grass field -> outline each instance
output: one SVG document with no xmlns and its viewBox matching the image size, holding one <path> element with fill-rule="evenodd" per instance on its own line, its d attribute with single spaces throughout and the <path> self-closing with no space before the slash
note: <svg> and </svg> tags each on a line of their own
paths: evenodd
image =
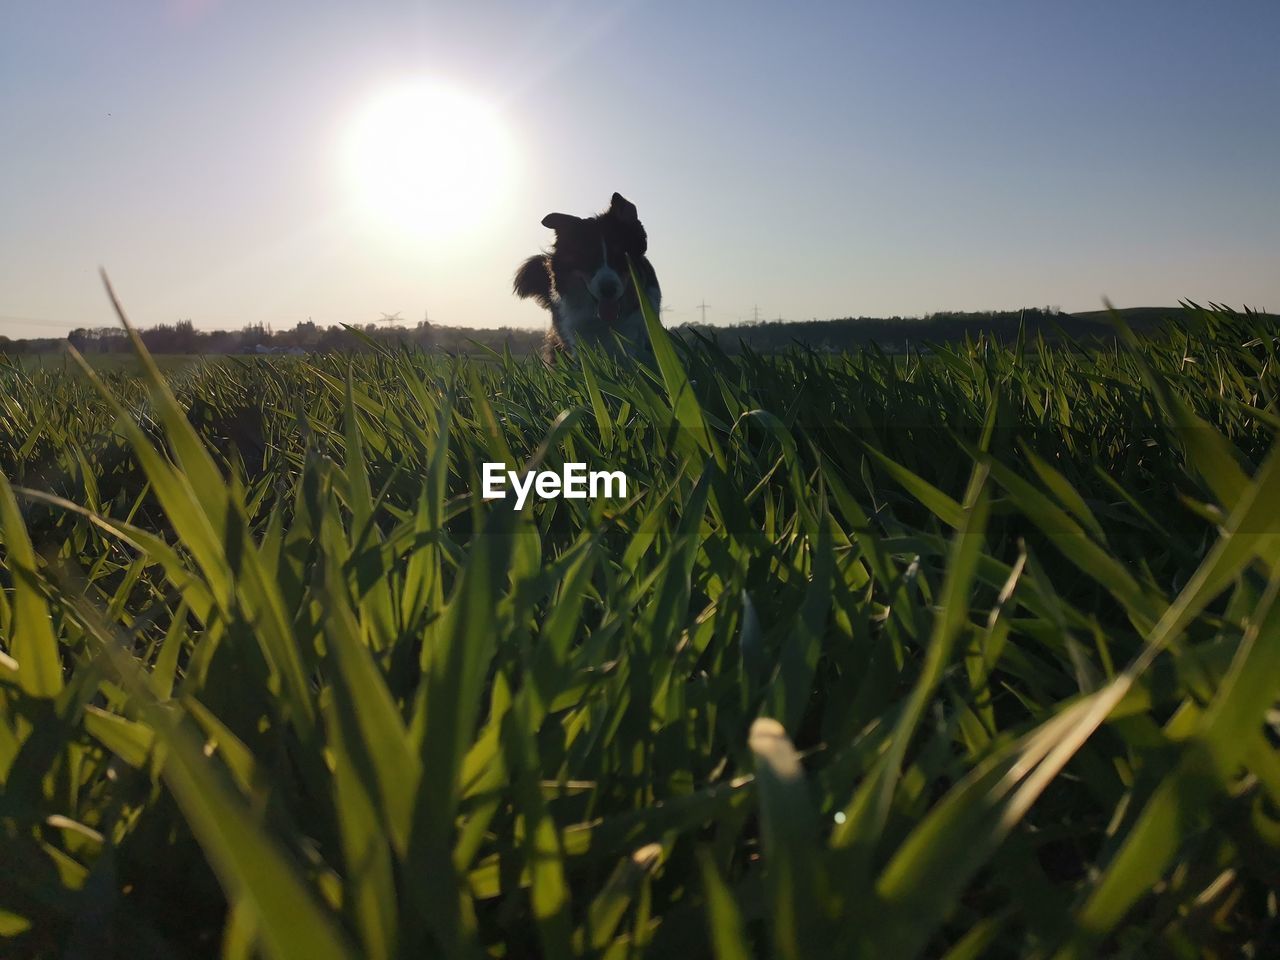
<svg viewBox="0 0 1280 960">
<path fill-rule="evenodd" d="M 78 375 L 81 370 L 69 351 L 52 352 L 20 355 L 12 361 L 27 371 L 45 370 Z M 137 356 L 132 353 L 89 354 L 85 359 L 98 374 L 127 373 L 137 376 L 141 374 L 142 366 Z M 162 373 L 171 374 L 206 362 L 218 362 L 226 358 L 176 354 L 154 356 L 154 361 Z M 240 358 L 248 361 L 254 358 Z"/>
<path fill-rule="evenodd" d="M 659 370 L 622 368 L 593 355 L 553 368 L 497 355 L 454 360 L 394 352 L 187 366 L 165 377 L 148 363 L 96 377 L 9 365 L 0 369 L 0 511 L 4 588 L 0 601 L 0 953 L 7 956 L 326 957 L 1259 957 L 1280 955 L 1280 467 L 1274 454 L 1279 381 L 1275 331 L 1257 317 L 1189 308 L 1180 326 L 1105 350 L 981 340 L 916 356 L 723 353 L 672 344 L 650 318 Z M 626 501 L 538 501 L 520 513 L 477 497 L 482 461 L 623 469 L 634 485 Z"/>
</svg>

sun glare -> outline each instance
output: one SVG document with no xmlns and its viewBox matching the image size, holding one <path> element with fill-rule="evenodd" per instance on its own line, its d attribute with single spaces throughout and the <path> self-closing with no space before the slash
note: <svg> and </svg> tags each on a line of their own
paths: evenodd
<svg viewBox="0 0 1280 960">
<path fill-rule="evenodd" d="M 392 228 L 425 240 L 454 240 L 476 231 L 494 212 L 510 188 L 515 166 L 512 140 L 498 112 L 486 101 L 440 83 L 421 81 L 389 88 L 364 106 L 348 128 L 345 146 L 346 171 L 357 206 L 380 228 Z"/>
</svg>

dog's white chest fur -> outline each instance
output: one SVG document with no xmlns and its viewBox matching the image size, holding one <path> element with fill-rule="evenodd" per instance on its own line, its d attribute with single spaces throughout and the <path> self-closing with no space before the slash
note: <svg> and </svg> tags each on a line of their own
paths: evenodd
<svg viewBox="0 0 1280 960">
<path fill-rule="evenodd" d="M 559 334 L 570 349 L 583 342 L 598 345 L 612 354 L 619 346 L 613 337 L 614 332 L 626 342 L 624 346 L 627 352 L 634 354 L 648 354 L 649 345 L 642 312 L 638 306 L 629 313 L 621 314 L 613 325 L 600 320 L 596 301 L 584 285 L 582 289 L 566 291 L 553 296 L 551 307 Z M 646 292 L 649 302 L 655 311 L 660 310 L 660 289 L 651 286 Z"/>
</svg>

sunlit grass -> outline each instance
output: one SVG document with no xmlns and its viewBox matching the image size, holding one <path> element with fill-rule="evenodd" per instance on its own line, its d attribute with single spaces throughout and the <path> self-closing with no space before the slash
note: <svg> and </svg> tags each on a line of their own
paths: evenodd
<svg viewBox="0 0 1280 960">
<path fill-rule="evenodd" d="M 1 954 L 252 957 L 586 956 L 791 957 L 1266 955 L 1276 944 L 1280 790 L 1275 703 L 1280 681 L 1280 470 L 1274 457 L 1276 340 L 1256 317 L 1188 308 L 1182 328 L 1104 349 L 981 340 L 920 355 L 723 355 L 712 346 L 671 344 L 651 317 L 657 369 L 621 367 L 594 355 L 552 368 L 504 355 L 457 360 L 394 352 L 195 365 L 164 375 L 143 355 L 132 372 L 0 367 L 0 557 L 0 935 Z M 549 501 L 517 513 L 477 498 L 483 460 L 624 469 L 636 495 L 626 502 Z"/>
</svg>

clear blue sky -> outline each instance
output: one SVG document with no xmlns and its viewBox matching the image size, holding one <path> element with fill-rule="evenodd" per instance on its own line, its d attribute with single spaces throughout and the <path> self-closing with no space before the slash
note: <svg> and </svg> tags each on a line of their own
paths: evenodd
<svg viewBox="0 0 1280 960">
<path fill-rule="evenodd" d="M 542 313 L 508 293 L 513 267 L 550 238 L 538 221 L 551 210 L 593 213 L 618 189 L 639 205 L 674 324 L 694 318 L 704 296 L 719 323 L 760 315 L 798 319 L 1056 304 L 1068 310 L 1096 309 L 1105 295 L 1121 305 L 1170 304 L 1184 297 L 1280 310 L 1280 2 L 1162 2 L 526 3 L 137 2 L 50 2 L 7 5 L 0 48 L 0 334 L 32 337 L 111 322 L 95 271 L 105 265 L 135 320 L 146 325 L 190 316 L 202 327 L 375 320 L 382 311 L 444 323 L 543 325 Z M 420 79 L 440 83 L 493 106 L 508 137 L 508 179 L 485 216 L 409 232 L 375 220 L 353 199 L 360 173 L 342 158 L 356 120 L 383 91 Z"/>
</svg>

